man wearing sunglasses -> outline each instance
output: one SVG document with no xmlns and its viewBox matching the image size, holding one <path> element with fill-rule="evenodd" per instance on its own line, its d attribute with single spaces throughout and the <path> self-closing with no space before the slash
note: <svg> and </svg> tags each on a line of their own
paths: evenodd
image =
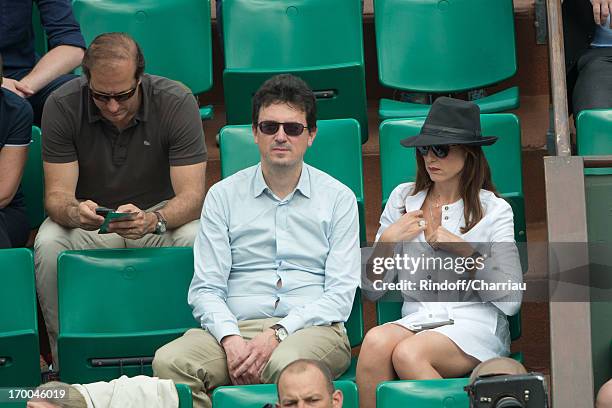
<svg viewBox="0 0 612 408">
<path fill-rule="evenodd" d="M 35 257 L 38 293 L 54 354 L 57 332 L 57 256 L 62 250 L 100 248 L 132 248 L 156 246 L 192 246 L 198 226 L 197 219 L 202 208 L 207 154 L 197 103 L 192 93 L 181 84 L 162 77 L 144 74 L 144 57 L 137 43 L 125 33 L 110 33 L 97 36 L 86 51 L 83 62 L 83 76 L 73 80 L 53 93 L 46 103 L 43 115 L 43 155 L 45 178 L 45 206 L 49 216 L 40 227 L 35 244 Z M 105 234 L 98 230 L 105 221 L 107 209 L 129 214 L 109 223 Z"/>
<path fill-rule="evenodd" d="M 159 349 L 153 363 L 154 375 L 190 385 L 196 408 L 212 407 L 208 392 L 220 385 L 237 384 L 273 383 L 286 365 L 300 358 L 320 360 L 338 378 L 350 364 L 350 347 L 343 324 L 349 316 L 360 274 L 360 255 L 356 199 L 350 189 L 328 175 L 304 163 L 304 154 L 317 135 L 315 97 L 302 79 L 289 75 L 278 75 L 265 82 L 253 97 L 252 132 L 260 153 L 260 163 L 237 173 L 212 186 L 207 195 L 202 213 L 200 229 L 194 245 L 195 272 L 187 298 L 202 329 L 190 329 L 184 336 Z"/>
</svg>

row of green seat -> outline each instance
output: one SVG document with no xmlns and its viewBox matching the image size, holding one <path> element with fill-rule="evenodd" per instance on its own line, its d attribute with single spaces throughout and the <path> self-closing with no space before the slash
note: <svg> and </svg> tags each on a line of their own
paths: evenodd
<svg viewBox="0 0 612 408">
<path fill-rule="evenodd" d="M 58 344 L 61 367 L 60 376 L 63 381 L 85 383 L 112 379 L 123 375 L 152 374 L 150 362 L 156 349 L 181 335 L 188 329 L 198 326 L 184 297 L 193 273 L 193 253 L 191 248 L 170 248 L 159 248 L 71 251 L 62 252 L 58 260 L 58 287 L 60 332 Z M 39 383 L 37 325 L 32 252 L 25 249 L 0 249 L 0 264 L 11 265 L 0 286 L 0 306 L 4 312 L 0 317 L 0 386 L 35 386 Z M 245 398 L 252 405 L 253 401 L 268 400 L 274 389 L 264 385 L 256 387 L 220 388 L 213 397 L 225 401 L 218 406 L 242 406 L 227 402 L 235 398 L 242 400 L 253 392 L 259 396 L 255 399 Z M 351 347 L 361 344 L 364 333 L 362 302 L 358 291 L 346 328 Z M 402 303 L 379 302 L 376 309 L 380 324 L 396 318 L 395 313 L 399 312 Z M 349 391 L 355 387 L 344 382 L 355 380 L 355 360 L 350 370 L 340 378 L 341 388 Z M 452 381 L 422 385 L 425 389 L 442 387 L 448 391 L 456 391 Z M 520 332 L 520 326 L 511 325 L 513 340 Z M 393 390 L 400 385 L 389 385 Z"/>
<path fill-rule="evenodd" d="M 261 83 L 274 74 L 288 72 L 303 77 L 316 93 L 319 119 L 354 118 L 360 122 L 362 143 L 368 138 L 362 15 L 360 0 L 334 0 L 333 5 L 327 0 L 281 0 L 266 2 L 258 0 L 223 0 L 224 71 L 223 79 L 227 124 L 250 124 L 250 99 Z M 494 84 L 513 76 L 517 69 L 512 0 L 457 0 L 453 1 L 377 0 L 374 5 L 379 77 L 381 83 L 394 89 L 438 93 L 453 93 Z M 141 45 L 147 62 L 147 72 L 161 75 L 183 82 L 196 94 L 209 90 L 212 85 L 212 50 L 210 0 L 73 0 L 73 10 L 88 44 L 100 33 L 115 31 L 130 33 Z M 381 119 L 424 116 L 430 105 L 381 99 L 379 113 Z M 519 102 L 518 87 L 512 87 L 475 101 L 484 113 L 498 112 L 517 107 Z M 208 106 L 201 109 L 202 119 L 212 117 L 212 107 Z"/>
<path fill-rule="evenodd" d="M 379 384 L 377 388 L 377 398 L 376 407 L 381 408 L 395 408 L 400 407 L 423 408 L 469 408 L 469 401 L 467 395 L 463 388 L 468 382 L 467 378 L 454 379 L 431 380 L 421 381 L 390 381 Z M 276 386 L 269 384 L 263 385 L 241 386 L 229 386 L 216 388 L 212 396 L 213 406 L 220 408 L 261 408 L 264 404 L 276 401 Z M 344 397 L 343 408 L 359 408 L 357 388 L 355 383 L 347 381 L 335 381 L 334 386 L 343 392 Z"/>
</svg>

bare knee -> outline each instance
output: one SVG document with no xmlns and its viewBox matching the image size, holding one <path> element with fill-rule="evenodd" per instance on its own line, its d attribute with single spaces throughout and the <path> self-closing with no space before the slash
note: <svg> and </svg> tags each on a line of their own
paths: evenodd
<svg viewBox="0 0 612 408">
<path fill-rule="evenodd" d="M 596 404 L 596 408 L 612 408 L 612 380 L 607 381 L 600 389 L 597 395 Z"/>
<path fill-rule="evenodd" d="M 427 360 L 426 355 L 421 348 L 417 346 L 416 342 L 405 341 L 398 344 L 393 350 L 391 358 L 393 366 L 396 372 L 401 372 L 407 375 L 410 378 L 404 378 L 402 375 L 402 379 L 416 379 L 418 373 L 423 366 L 430 366 L 430 362 Z"/>
</svg>

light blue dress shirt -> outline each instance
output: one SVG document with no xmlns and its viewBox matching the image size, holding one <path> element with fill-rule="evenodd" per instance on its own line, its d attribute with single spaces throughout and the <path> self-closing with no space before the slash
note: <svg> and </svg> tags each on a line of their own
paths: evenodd
<svg viewBox="0 0 612 408">
<path fill-rule="evenodd" d="M 282 200 L 275 196 L 266 184 L 259 164 L 241 171 L 213 185 L 207 193 L 200 221 L 200 228 L 194 244 L 195 270 L 188 297 L 194 316 L 218 341 L 229 335 L 240 335 L 237 321 L 274 317 L 282 318 L 279 322 L 290 334 L 305 327 L 329 325 L 336 322 L 345 322 L 350 314 L 354 297 L 360 278 L 360 259 L 358 214 L 355 196 L 349 188 L 325 173 L 304 163 L 298 183 L 294 191 Z"/>
</svg>

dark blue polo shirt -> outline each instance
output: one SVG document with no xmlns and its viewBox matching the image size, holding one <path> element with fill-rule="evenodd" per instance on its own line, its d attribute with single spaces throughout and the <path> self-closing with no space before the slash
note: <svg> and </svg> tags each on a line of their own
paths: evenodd
<svg viewBox="0 0 612 408">
<path fill-rule="evenodd" d="M 34 67 L 39 57 L 35 53 L 34 31 L 32 25 L 32 14 L 33 0 L 0 0 L 0 54 L 2 54 L 5 76 L 10 76 L 12 71 Z M 78 24 L 73 15 L 71 0 L 35 0 L 40 12 L 41 22 L 47 35 L 50 49 L 60 45 L 70 45 L 85 48 L 85 42 Z"/>
<path fill-rule="evenodd" d="M 23 98 L 4 88 L 0 88 L 0 150 L 7 146 L 29 146 L 31 139 L 31 133 L 33 117 L 32 107 Z M 25 207 L 24 199 L 20 186 L 9 206 L 14 208 Z"/>
</svg>

